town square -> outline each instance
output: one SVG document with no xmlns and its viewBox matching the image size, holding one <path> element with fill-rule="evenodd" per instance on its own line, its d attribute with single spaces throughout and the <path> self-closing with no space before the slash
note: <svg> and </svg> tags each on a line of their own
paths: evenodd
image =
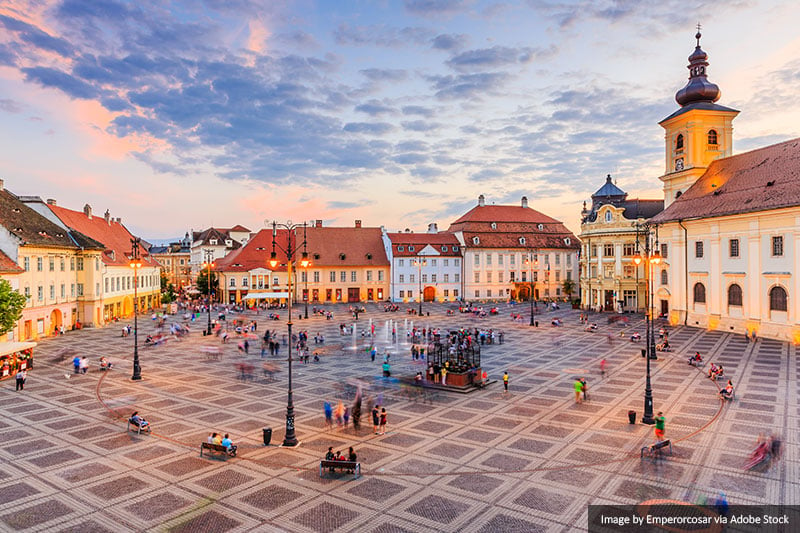
<svg viewBox="0 0 800 533">
<path fill-rule="evenodd" d="M 800 123 L 798 5 L 780 0 L 722 3 L 588 1 L 392 0 L 378 2 L 264 1 L 7 0 L 0 7 L 0 531 L 335 532 L 785 532 L 800 530 L 800 367 Z"/>
<path fill-rule="evenodd" d="M 231 325 L 229 342 L 203 335 L 206 314 L 189 321 L 190 334 L 155 346 L 140 346 L 142 381 L 130 381 L 134 337 L 120 334 L 127 321 L 108 328 L 73 332 L 41 342 L 23 394 L 3 383 L 3 460 L 3 527 L 12 530 L 93 531 L 335 531 L 585 531 L 588 504 L 635 504 L 654 499 L 694 502 L 724 494 L 731 505 L 793 502 L 797 495 L 797 436 L 796 346 L 764 339 L 749 344 L 743 336 L 686 327 L 667 328 L 672 352 L 659 352 L 651 367 L 655 408 L 665 413 L 672 453 L 661 458 L 641 457 L 642 448 L 655 442 L 652 426 L 628 423 L 628 411 L 642 412 L 646 364 L 640 353 L 644 341 L 631 342 L 631 334 L 645 332 L 641 315 L 610 324 L 602 313 L 588 316 L 598 331 L 587 331 L 576 309 L 541 310 L 532 328 L 523 305 L 500 305 L 498 315 L 448 314 L 453 305 L 425 304 L 423 317 L 368 304 L 356 323 L 346 306 L 331 306 L 332 320 L 318 314 L 293 320 L 295 330 L 324 336 L 324 343 L 310 345 L 320 362 L 293 362 L 297 447 L 282 447 L 286 409 L 286 345 L 277 356 L 261 355 L 257 339 L 266 327 L 284 335 L 287 317 L 268 321 L 266 311 L 228 314 L 221 328 Z M 431 387 L 429 397 L 410 396 L 381 374 L 381 356 L 390 352 L 393 376 L 412 376 L 425 365 L 412 359 L 406 328 L 469 329 L 503 334 L 503 343 L 481 344 L 481 361 L 490 383 L 465 393 Z M 785 443 L 782 457 L 764 469 L 744 470 L 759 434 L 779 434 Z M 358 386 L 364 395 L 360 428 L 325 424 L 323 402 L 352 404 Z M 319 461 L 331 445 L 335 451 L 356 448 L 362 475 L 320 472 Z M 719 399 L 720 383 L 707 378 L 707 369 L 687 365 L 687 358 L 699 351 L 706 361 L 725 365 L 725 376 L 738 384 L 736 401 Z M 200 456 L 200 446 L 212 431 L 229 433 L 239 449 L 235 458 Z M 258 322 L 248 355 L 238 349 L 244 335 L 237 336 L 232 325 L 238 319 Z M 368 412 L 376 402 L 389 411 L 386 434 L 375 436 Z M 135 409 L 153 426 L 150 434 L 126 430 L 126 420 Z M 573 382 L 582 376 L 588 381 L 587 401 L 577 404 L 572 394 Z M 71 354 L 86 356 L 92 362 L 87 374 L 73 374 Z M 140 317 L 140 336 L 155 335 L 155 320 Z M 267 379 L 260 371 L 264 363 L 279 365 L 275 379 Z M 242 380 L 241 364 L 257 368 L 252 379 Z M 395 343 L 386 332 L 389 321 L 399 325 Z M 271 444 L 263 446 L 263 428 L 273 429 Z M 96 361 L 107 356 L 112 370 L 101 371 Z M 370 362 L 369 346 L 378 347 L 379 359 Z M 509 373 L 508 393 L 503 391 L 502 374 Z M 208 347 L 220 350 L 218 358 L 208 358 Z M 182 315 L 172 315 L 167 322 L 183 322 Z"/>
</svg>

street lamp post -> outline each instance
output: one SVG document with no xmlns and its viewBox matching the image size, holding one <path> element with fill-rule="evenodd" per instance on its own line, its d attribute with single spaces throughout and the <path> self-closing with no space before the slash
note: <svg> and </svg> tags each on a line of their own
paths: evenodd
<svg viewBox="0 0 800 533">
<path fill-rule="evenodd" d="M 309 318 L 308 313 L 308 302 L 309 298 L 308 285 L 308 278 L 307 271 L 304 271 L 304 277 L 303 275 L 304 283 L 304 302 L 305 306 L 304 313 L 304 318 L 307 319 Z"/>
<path fill-rule="evenodd" d="M 135 237 L 130 240 L 132 245 L 130 266 L 134 271 L 134 352 L 132 380 L 142 380 L 138 351 L 138 270 L 142 265 L 140 257 L 140 238 Z"/>
<path fill-rule="evenodd" d="M 294 258 L 302 246 L 301 265 L 304 269 L 309 265 L 306 236 L 306 223 L 301 224 L 304 230 L 302 243 L 293 244 L 292 235 L 301 225 L 293 224 L 289 220 L 285 225 L 272 221 L 273 230 L 272 249 L 269 263 L 272 268 L 277 267 L 279 263 L 276 252 L 277 248 L 285 253 L 287 259 L 288 293 L 287 297 L 288 313 L 288 335 L 289 339 L 288 350 L 288 391 L 285 434 L 283 445 L 289 447 L 297 446 L 298 442 L 295 431 L 292 380 L 292 276 L 292 270 Z M 278 226 L 287 230 L 287 244 L 285 248 L 276 243 L 277 231 Z"/>
<path fill-rule="evenodd" d="M 415 261 L 416 266 L 418 266 L 418 283 L 419 281 L 418 312 L 419 316 L 422 316 L 423 311 L 422 310 L 423 291 L 422 286 L 422 281 L 421 270 L 422 266 L 427 264 L 427 261 L 418 257 Z"/>
<path fill-rule="evenodd" d="M 638 266 L 645 261 L 645 280 L 647 289 L 645 293 L 646 313 L 646 348 L 642 350 L 646 360 L 646 383 L 644 399 L 644 413 L 642 419 L 642 423 L 651 425 L 655 423 L 655 419 L 653 415 L 653 400 L 651 382 L 650 360 L 657 359 L 654 338 L 652 308 L 653 301 L 652 286 L 652 265 L 660 263 L 660 253 L 658 249 L 651 250 L 651 225 L 647 223 L 641 224 L 635 223 L 637 231 L 641 228 L 645 228 L 644 257 L 640 254 L 638 248 L 633 262 Z"/>
<path fill-rule="evenodd" d="M 214 265 L 213 258 L 214 251 L 210 249 L 206 249 L 204 252 L 206 261 L 202 266 L 207 268 L 207 312 L 208 318 L 206 335 L 212 335 L 211 317 L 212 287 L 212 274 L 211 269 Z"/>
</svg>

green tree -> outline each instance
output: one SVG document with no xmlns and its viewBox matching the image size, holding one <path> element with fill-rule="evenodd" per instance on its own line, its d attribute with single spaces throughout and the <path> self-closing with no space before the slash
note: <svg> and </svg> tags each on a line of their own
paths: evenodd
<svg viewBox="0 0 800 533">
<path fill-rule="evenodd" d="M 575 287 L 575 285 L 574 281 L 570 279 L 567 279 L 563 281 L 562 285 L 562 289 L 571 301 L 571 296 L 574 291 Z"/>
<path fill-rule="evenodd" d="M 22 311 L 27 301 L 27 298 L 12 288 L 9 282 L 4 279 L 0 279 L 0 335 L 5 334 L 12 330 L 22 315 Z"/>
<path fill-rule="evenodd" d="M 209 291 L 208 275 L 208 270 L 204 269 L 199 272 L 196 282 L 197 288 L 202 295 L 207 295 L 211 292 L 216 292 L 218 287 L 219 277 L 212 270 L 211 275 L 212 284 L 211 282 L 211 291 Z"/>
<path fill-rule="evenodd" d="M 173 284 L 169 283 L 166 288 L 162 293 L 162 297 L 161 299 L 162 303 L 166 304 L 174 302 L 176 300 L 176 296 Z"/>
<path fill-rule="evenodd" d="M 168 282 L 168 278 L 167 274 L 163 271 L 161 271 L 160 276 L 160 287 L 162 292 L 166 291 L 169 284 Z"/>
</svg>

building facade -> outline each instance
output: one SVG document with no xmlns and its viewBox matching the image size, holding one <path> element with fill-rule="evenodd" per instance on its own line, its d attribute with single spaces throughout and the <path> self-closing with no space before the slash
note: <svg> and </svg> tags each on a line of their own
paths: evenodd
<svg viewBox="0 0 800 533">
<path fill-rule="evenodd" d="M 800 342 L 800 191 L 800 139 L 795 139 L 737 155 L 732 155 L 732 121 L 738 112 L 715 103 L 720 95 L 719 88 L 707 80 L 708 55 L 699 47 L 699 32 L 697 46 L 689 59 L 690 81 L 676 96 L 680 109 L 659 123 L 665 128 L 667 166 L 662 179 L 667 208 L 652 220 L 658 227 L 658 238 L 669 254 L 663 273 L 667 281 L 655 294 L 662 308 L 668 310 L 670 322 L 737 332 L 754 332 L 758 335 Z"/>
<path fill-rule="evenodd" d="M 580 283 L 581 307 L 585 309 L 625 312 L 643 311 L 646 305 L 646 275 L 644 263 L 637 265 L 634 260 L 636 254 L 645 252 L 643 223 L 663 210 L 664 200 L 628 199 L 627 194 L 612 182 L 612 178 L 608 174 L 605 184 L 593 194 L 591 208 L 587 209 L 584 202 L 581 226 Z"/>
<path fill-rule="evenodd" d="M 522 198 L 520 206 L 486 205 L 482 194 L 478 200 L 478 205 L 450 225 L 449 231 L 455 235 L 463 249 L 463 270 L 462 275 L 464 300 L 502 301 L 507 300 L 527 300 L 532 292 L 535 300 L 565 300 L 578 293 L 578 263 L 579 240 L 560 222 L 529 207 L 526 196 Z M 572 287 L 568 295 L 564 288 L 565 280 Z"/>
<path fill-rule="evenodd" d="M 396 233 L 383 232 L 384 247 L 391 264 L 390 297 L 393 302 L 418 302 L 421 298 L 425 301 L 436 301 L 443 302 L 460 300 L 463 293 L 462 282 L 462 267 L 461 246 L 454 234 L 447 232 L 438 232 L 435 224 L 430 224 L 427 233 L 400 232 Z"/>
<path fill-rule="evenodd" d="M 15 340 L 30 340 L 49 335 L 62 327 L 68 329 L 96 323 L 102 303 L 100 290 L 102 244 L 77 231 L 61 226 L 29 207 L 28 202 L 36 200 L 41 203 L 39 197 L 19 197 L 5 189 L 0 179 L 0 250 L 21 268 L 21 272 L 17 275 L 18 289 L 28 300 L 20 320 L 12 335 Z"/>
<path fill-rule="evenodd" d="M 191 256 L 191 238 L 187 232 L 182 240 L 161 246 L 151 246 L 148 251 L 149 253 L 159 264 L 168 284 L 172 284 L 176 291 L 189 287 L 192 283 Z"/>
<path fill-rule="evenodd" d="M 232 228 L 216 228 L 212 227 L 199 232 L 191 231 L 192 236 L 190 248 L 190 262 L 192 279 L 196 281 L 196 277 L 203 269 L 207 261 L 215 262 L 247 243 L 251 235 L 251 231 L 241 225 L 237 225 Z"/>
</svg>

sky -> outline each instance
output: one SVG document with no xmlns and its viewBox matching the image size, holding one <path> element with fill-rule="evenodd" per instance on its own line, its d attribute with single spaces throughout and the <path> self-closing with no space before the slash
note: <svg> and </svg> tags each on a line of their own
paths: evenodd
<svg viewBox="0 0 800 533">
<path fill-rule="evenodd" d="M 800 4 L 794 1 L 532 0 L 513 2 L 472 0 L 172 0 L 168 2 L 148 0 L 0 0 L 0 177 L 11 192 L 57 199 L 58 205 L 79 210 L 88 202 L 96 214 L 108 210 L 135 233 L 151 240 L 182 236 L 185 231 L 241 224 L 256 232 L 271 221 L 323 220 L 325 225 L 385 226 L 389 231 L 424 231 L 432 221 L 442 230 L 485 196 L 487 204 L 517 205 L 525 195 L 531 207 L 562 221 L 577 235 L 581 206 L 610 174 L 629 197 L 662 198 L 660 175 L 664 173 L 664 131 L 657 123 L 678 108 L 673 96 L 686 82 L 697 22 L 702 25 L 702 47 L 709 55 L 709 80 L 722 88 L 721 104 L 742 111 L 734 123 L 734 153 L 800 136 Z"/>
</svg>

